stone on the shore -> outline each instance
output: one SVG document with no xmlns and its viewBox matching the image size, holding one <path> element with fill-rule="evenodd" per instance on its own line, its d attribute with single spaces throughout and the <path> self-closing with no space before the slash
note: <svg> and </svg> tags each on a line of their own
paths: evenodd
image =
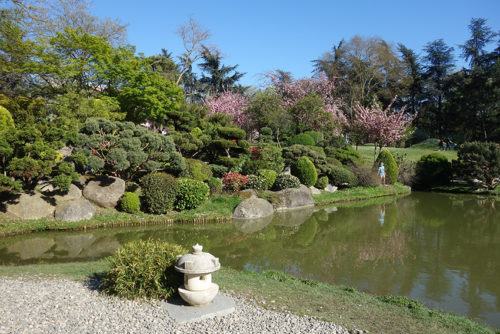
<svg viewBox="0 0 500 334">
<path fill-rule="evenodd" d="M 315 202 L 312 197 L 310 189 L 306 185 L 302 185 L 298 188 L 291 188 L 282 190 L 274 193 L 273 198 L 274 196 L 273 206 L 275 210 L 284 210 L 288 209 L 305 207 L 314 206 Z"/>
<path fill-rule="evenodd" d="M 338 187 L 334 186 L 330 184 L 328 184 L 328 185 L 324 190 L 329 192 L 333 192 L 332 193 L 336 191 L 337 191 Z"/>
<path fill-rule="evenodd" d="M 240 203 L 236 208 L 233 213 L 233 218 L 246 218 L 244 219 L 253 218 L 260 218 L 272 215 L 274 212 L 273 206 L 267 201 L 263 199 L 257 198 L 251 198 L 247 199 Z"/>
<path fill-rule="evenodd" d="M 93 206 L 88 200 L 84 199 L 78 199 L 80 200 L 67 201 L 63 202 L 56 207 L 55 212 L 55 217 L 57 220 L 64 221 L 73 222 L 90 219 L 94 216 L 96 210 Z"/>
<path fill-rule="evenodd" d="M 313 186 L 309 187 L 310 190 L 312 195 L 317 195 L 321 194 L 321 191 L 315 187 Z"/>
<path fill-rule="evenodd" d="M 107 208 L 114 208 L 117 204 L 119 200 L 125 192 L 125 181 L 119 178 L 102 176 L 103 177 L 98 177 L 89 182 L 85 187 L 83 191 L 84 197 L 102 207 Z"/>
<path fill-rule="evenodd" d="M 5 203 L 6 213 L 9 217 L 24 219 L 39 219 L 53 216 L 55 208 L 51 202 L 55 200 L 37 193 L 23 193 L 23 194 L 14 196 L 13 198 Z"/>
<path fill-rule="evenodd" d="M 60 203 L 65 201 L 76 200 L 80 199 L 82 196 L 82 192 L 75 184 L 71 184 L 68 191 L 64 193 L 55 188 L 51 182 L 47 182 L 42 184 L 37 187 L 44 195 L 49 196 L 54 198 L 57 203 Z"/>
</svg>

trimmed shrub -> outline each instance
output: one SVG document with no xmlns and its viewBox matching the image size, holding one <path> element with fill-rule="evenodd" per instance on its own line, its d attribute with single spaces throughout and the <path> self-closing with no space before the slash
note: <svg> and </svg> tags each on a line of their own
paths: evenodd
<svg viewBox="0 0 500 334">
<path fill-rule="evenodd" d="M 398 175 L 398 167 L 390 151 L 386 149 L 383 149 L 379 154 L 375 162 L 374 168 L 378 168 L 378 167 L 382 161 L 384 163 L 386 178 L 386 183 L 389 184 L 393 184 L 397 181 Z"/>
<path fill-rule="evenodd" d="M 210 177 L 214 176 L 213 175 L 212 171 L 209 166 L 202 161 L 201 160 L 193 159 L 185 159 L 186 163 L 186 173 L 184 174 L 190 178 L 200 181 L 207 181 Z"/>
<path fill-rule="evenodd" d="M 289 144 L 292 145 L 298 144 L 302 145 L 313 146 L 315 145 L 315 141 L 310 135 L 303 133 L 300 134 L 296 135 L 289 140 Z"/>
<path fill-rule="evenodd" d="M 140 181 L 142 189 L 142 197 L 145 208 L 148 212 L 156 214 L 164 214 L 173 209 L 174 204 L 178 190 L 178 182 L 173 176 L 165 173 L 150 173 L 143 177 L 142 177 Z"/>
<path fill-rule="evenodd" d="M 264 178 L 266 183 L 267 189 L 271 189 L 276 179 L 277 175 L 277 174 L 274 170 L 266 169 L 260 169 L 257 173 L 257 175 L 262 177 Z"/>
<path fill-rule="evenodd" d="M 329 176 L 331 183 L 332 184 L 339 187 L 343 187 L 350 186 L 350 187 L 355 186 L 359 183 L 354 173 L 342 167 L 332 167 Z"/>
<path fill-rule="evenodd" d="M 362 162 L 360 153 L 356 151 L 351 145 L 346 145 L 340 148 L 331 147 L 327 147 L 324 149 L 327 156 L 332 157 L 338 160 L 345 165 L 352 165 L 359 164 Z"/>
<path fill-rule="evenodd" d="M 316 146 L 324 141 L 324 137 L 322 133 L 318 131 L 307 131 L 303 133 L 310 136 L 314 141 Z"/>
<path fill-rule="evenodd" d="M 298 177 L 301 183 L 309 187 L 315 185 L 318 177 L 316 169 L 314 165 L 308 157 L 303 156 L 298 159 L 291 167 L 291 174 Z"/>
<path fill-rule="evenodd" d="M 246 138 L 246 133 L 244 130 L 237 127 L 219 127 L 217 130 L 220 136 L 225 138 L 232 139 L 242 139 Z"/>
<path fill-rule="evenodd" d="M 458 153 L 457 170 L 456 168 L 457 175 L 467 181 L 471 186 L 478 187 L 487 188 L 491 190 L 495 188 L 499 183 L 500 171 L 500 145 L 490 142 L 471 142 L 462 144 L 459 148 Z"/>
<path fill-rule="evenodd" d="M 362 166 L 355 166 L 351 168 L 351 170 L 358 179 L 358 185 L 360 186 L 371 187 L 375 187 L 379 185 L 380 183 L 380 178 L 377 174 L 375 170 L 371 168 L 367 168 Z"/>
<path fill-rule="evenodd" d="M 209 166 L 214 176 L 218 178 L 222 178 L 228 171 L 228 168 L 225 166 L 214 164 L 210 164 L 207 166 Z"/>
<path fill-rule="evenodd" d="M 322 190 L 326 188 L 328 186 L 329 180 L 327 176 L 321 176 L 323 177 L 319 177 L 315 185 L 316 188 Z"/>
<path fill-rule="evenodd" d="M 174 266 L 177 260 L 177 255 L 188 253 L 187 250 L 178 245 L 149 240 L 147 241 L 135 241 L 127 244 L 120 248 L 110 260 L 113 268 L 103 276 L 102 286 L 104 291 L 110 294 L 131 299 L 139 298 L 162 299 L 166 299 L 174 295 L 175 291 L 183 282 L 183 274 L 175 271 Z"/>
<path fill-rule="evenodd" d="M 253 175 L 249 175 L 248 177 L 247 175 L 247 182 L 244 186 L 245 189 L 263 190 L 267 190 L 268 189 L 265 178 L 264 178 L 260 176 Z"/>
<path fill-rule="evenodd" d="M 120 201 L 120 208 L 124 211 L 128 213 L 136 213 L 140 211 L 140 207 L 141 205 L 140 200 L 137 194 L 130 192 L 125 192 L 123 196 Z"/>
<path fill-rule="evenodd" d="M 223 186 L 222 181 L 218 178 L 212 177 L 208 180 L 207 181 L 207 185 L 209 186 L 211 195 L 216 195 L 221 193 L 222 192 Z"/>
<path fill-rule="evenodd" d="M 247 182 L 247 178 L 243 175 L 238 173 L 230 172 L 229 172 L 222 178 L 223 188 L 225 189 L 233 191 L 239 191 Z"/>
<path fill-rule="evenodd" d="M 422 156 L 416 165 L 416 180 L 415 187 L 418 189 L 429 189 L 436 186 L 446 185 L 450 181 L 452 174 L 451 164 L 445 156 L 439 153 L 433 153 Z"/>
<path fill-rule="evenodd" d="M 196 208 L 205 202 L 208 198 L 210 193 L 210 189 L 208 185 L 204 182 L 192 179 L 186 178 L 179 178 L 178 181 L 178 191 L 176 197 L 175 205 L 175 209 L 180 211 L 192 209 Z"/>
<path fill-rule="evenodd" d="M 299 188 L 301 183 L 300 184 L 300 180 L 296 177 L 292 175 L 288 174 L 279 174 L 276 178 L 276 179 L 273 186 L 273 190 L 279 191 L 280 190 L 291 188 Z"/>
</svg>

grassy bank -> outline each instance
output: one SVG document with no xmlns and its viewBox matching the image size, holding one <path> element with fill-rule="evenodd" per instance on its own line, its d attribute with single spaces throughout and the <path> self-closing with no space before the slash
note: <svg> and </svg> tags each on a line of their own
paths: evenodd
<svg viewBox="0 0 500 334">
<path fill-rule="evenodd" d="M 398 184 L 375 187 L 356 187 L 345 189 L 331 193 L 329 192 L 323 192 L 318 195 L 312 195 L 317 205 L 325 205 L 334 203 L 367 199 L 388 196 L 393 196 L 410 194 L 412 189 L 399 183 Z"/>
<path fill-rule="evenodd" d="M 414 147 L 406 148 L 400 148 L 386 147 L 393 155 L 406 156 L 406 160 L 413 161 L 419 161 L 420 157 L 427 154 L 436 153 L 436 152 L 444 155 L 450 161 L 457 159 L 457 151 L 438 151 L 437 144 L 435 147 L 426 145 L 421 146 L 415 145 Z M 374 145 L 364 145 L 358 147 L 358 151 L 361 155 L 364 165 L 368 166 L 372 166 L 374 161 Z M 377 156 L 379 151 L 377 148 Z"/>
<path fill-rule="evenodd" d="M 260 305 L 269 309 L 301 315 L 309 315 L 317 317 L 323 320 L 334 322 L 348 329 L 356 328 L 366 330 L 370 333 L 493 333 L 493 331 L 463 317 L 443 313 L 429 309 L 414 301 L 399 297 L 378 297 L 363 293 L 349 287 L 328 285 L 309 280 L 302 280 L 277 272 L 267 272 L 260 274 L 224 268 L 214 274 L 214 281 L 220 285 L 222 291 L 233 293 L 244 296 L 255 301 Z M 50 265 L 33 265 L 17 267 L 10 267 L 0 266 L 0 275 L 16 276 L 21 275 L 54 275 L 73 279 L 82 280 L 108 269 L 109 263 L 104 260 L 86 263 L 70 263 Z"/>
</svg>

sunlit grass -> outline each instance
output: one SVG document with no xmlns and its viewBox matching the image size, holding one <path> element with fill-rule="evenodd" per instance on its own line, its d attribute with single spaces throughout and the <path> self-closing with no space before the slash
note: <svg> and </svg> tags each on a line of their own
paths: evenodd
<svg viewBox="0 0 500 334">
<path fill-rule="evenodd" d="M 457 151 L 450 150 L 448 151 L 438 151 L 438 147 L 430 147 L 426 145 L 422 147 L 417 146 L 408 148 L 402 148 L 386 147 L 393 155 L 405 156 L 405 159 L 409 161 L 413 161 L 417 162 L 420 158 L 422 156 L 427 154 L 436 153 L 436 152 L 444 155 L 450 161 L 457 159 Z M 372 166 L 374 161 L 374 145 L 364 145 L 358 147 L 358 152 L 361 154 L 364 165 L 368 166 Z M 379 151 L 377 147 L 377 156 Z"/>
</svg>

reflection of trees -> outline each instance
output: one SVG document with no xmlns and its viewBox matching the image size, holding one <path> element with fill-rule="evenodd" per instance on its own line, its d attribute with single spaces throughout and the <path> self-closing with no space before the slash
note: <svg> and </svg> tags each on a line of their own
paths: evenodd
<svg viewBox="0 0 500 334">
<path fill-rule="evenodd" d="M 307 221 L 300 225 L 299 229 L 296 234 L 295 232 L 294 239 L 297 244 L 304 247 L 310 245 L 316 235 L 316 234 L 318 230 L 318 224 L 317 220 L 313 217 L 312 217 L 307 220 Z"/>
<path fill-rule="evenodd" d="M 360 247 L 358 251 L 358 255 L 356 261 L 358 263 L 368 261 L 373 262 L 374 267 L 378 262 L 404 264 L 405 262 L 405 258 L 410 256 L 411 259 L 415 259 L 408 248 L 409 237 L 403 232 L 398 230 L 394 230 L 388 236 L 380 237 L 377 241 L 368 243 Z"/>
</svg>

